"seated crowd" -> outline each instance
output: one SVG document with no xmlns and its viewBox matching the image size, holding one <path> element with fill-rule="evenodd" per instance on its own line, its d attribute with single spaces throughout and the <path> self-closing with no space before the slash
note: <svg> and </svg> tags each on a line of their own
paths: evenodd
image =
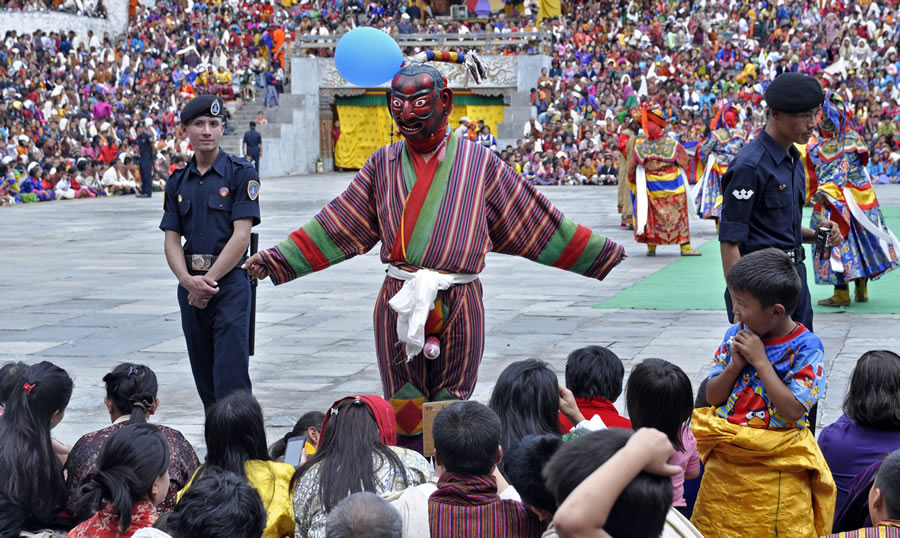
<svg viewBox="0 0 900 538">
<path fill-rule="evenodd" d="M 297 48 L 297 36 L 339 35 L 359 26 L 372 26 L 394 36 L 411 33 L 511 34 L 540 31 L 549 38 L 545 51 L 529 43 L 479 49 L 485 54 L 549 54 L 552 64 L 538 76 L 530 93 L 535 119 L 527 123 L 516 145 L 501 147 L 488 126 L 469 126 L 469 137 L 497 151 L 509 165 L 537 184 L 610 184 L 623 181 L 624 131 L 630 127 L 632 110 L 638 102 L 658 102 L 668 123 L 669 134 L 691 149 L 709 137 L 711 121 L 724 104 L 735 104 L 743 132 L 753 137 L 765 123 L 764 107 L 759 106 L 767 83 L 784 72 L 801 72 L 817 77 L 825 89 L 837 91 L 850 108 L 855 124 L 869 147 L 868 173 L 880 184 L 900 179 L 900 104 L 897 8 L 889 3 L 853 1 L 815 6 L 795 1 L 778 4 L 642 0 L 625 3 L 574 0 L 563 2 L 560 15 L 540 19 L 537 0 L 510 2 L 504 11 L 469 21 L 436 19 L 430 0 L 275 1 L 221 0 L 205 2 L 157 0 L 153 10 L 133 1 L 128 31 L 117 37 L 61 32 L 7 33 L 0 49 L 0 88 L 5 99 L 0 108 L 0 151 L 8 162 L 0 187 L 0 204 L 94 196 L 101 185 L 82 190 L 77 167 L 81 159 L 108 167 L 113 156 L 135 158 L 136 125 L 144 124 L 156 142 L 154 176 L 161 180 L 191 152 L 177 125 L 176 110 L 197 93 L 216 93 L 227 99 L 258 99 L 270 107 L 285 83 L 285 53 L 331 55 L 333 48 Z M 6 0 L 6 9 L 54 9 L 103 16 L 102 0 Z M 131 178 L 121 179 L 117 190 L 129 192 Z M 39 179 L 29 174 L 35 163 L 45 172 Z"/>
<path fill-rule="evenodd" d="M 136 166 L 140 153 L 137 141 L 143 130 L 150 136 L 152 152 L 151 178 L 155 189 L 163 189 L 165 179 L 193 153 L 176 115 L 187 101 L 201 93 L 217 94 L 228 100 L 263 100 L 265 88 L 267 105 L 277 104 L 277 94 L 284 90 L 286 49 L 308 8 L 287 1 L 282 3 L 234 2 L 199 3 L 158 0 L 153 9 L 134 1 L 128 31 L 114 38 L 89 31 L 83 36 L 71 31 L 6 32 L 0 45 L 0 90 L 4 98 L 0 108 L 0 205 L 137 192 L 142 179 Z M 11 9 L 27 9 L 33 2 L 23 6 L 7 6 Z M 66 10 L 68 0 L 56 8 Z"/>
<path fill-rule="evenodd" d="M 499 376 L 487 405 L 474 401 L 455 402 L 439 410 L 430 429 L 434 450 L 432 461 L 413 450 L 398 447 L 395 411 L 387 401 L 375 395 L 346 396 L 324 410 L 305 413 L 289 433 L 268 446 L 263 411 L 251 393 L 235 392 L 208 408 L 205 419 L 206 458 L 201 463 L 189 442 L 174 428 L 148 423 L 160 405 L 156 375 L 145 365 L 122 363 L 102 378 L 111 425 L 81 437 L 72 447 L 51 437 L 51 430 L 64 418 L 74 385 L 67 371 L 51 363 L 9 363 L 0 368 L 0 536 L 18 536 L 24 531 L 76 537 L 150 536 L 163 537 L 408 537 L 753 536 L 775 534 L 793 536 L 895 536 L 900 523 L 900 356 L 890 351 L 866 351 L 855 365 L 844 401 L 844 415 L 814 438 L 809 412 L 824 393 L 823 346 L 817 337 L 790 318 L 801 286 L 788 256 L 769 248 L 741 258 L 727 274 L 737 322 L 727 330 L 696 397 L 687 374 L 673 362 L 654 358 L 636 362 L 624 384 L 624 363 L 609 349 L 595 345 L 573 351 L 566 361 L 564 386 L 547 363 L 531 358 L 510 363 Z M 626 418 L 615 408 L 624 386 Z"/>
</svg>

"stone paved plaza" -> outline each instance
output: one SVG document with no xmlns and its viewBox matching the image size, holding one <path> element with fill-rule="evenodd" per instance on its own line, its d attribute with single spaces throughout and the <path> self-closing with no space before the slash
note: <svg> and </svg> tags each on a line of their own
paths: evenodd
<svg viewBox="0 0 900 538">
<path fill-rule="evenodd" d="M 158 229 L 163 198 L 157 192 L 151 200 L 128 197 L 37 204 L 0 209 L 4 263 L 0 302 L 4 317 L 0 330 L 0 360 L 52 361 L 67 369 L 75 378 L 75 391 L 64 422 L 54 431 L 56 438 L 72 444 L 80 434 L 109 424 L 101 377 L 120 361 L 143 363 L 155 369 L 160 381 L 160 408 L 153 420 L 180 429 L 203 454 L 202 407 L 194 387 L 181 330 L 175 282 L 163 256 L 163 233 Z M 595 309 L 591 307 L 679 258 L 677 247 L 660 247 L 659 257 L 649 259 L 627 230 L 619 227 L 614 187 L 549 187 L 542 192 L 577 221 L 624 243 L 631 256 L 601 283 L 517 258 L 491 254 L 482 277 L 486 315 L 486 348 L 474 397 L 486 403 L 496 377 L 510 361 L 536 357 L 548 361 L 562 379 L 567 353 L 588 343 L 610 346 L 625 363 L 626 373 L 642 358 L 661 357 L 681 365 L 697 387 L 728 324 L 723 311 L 663 311 Z M 351 393 L 381 393 L 373 343 L 372 310 L 384 272 L 377 250 L 277 289 L 265 281 L 259 286 L 256 355 L 250 360 L 254 391 L 265 411 L 271 441 L 284 433 L 305 410 L 325 410 L 334 399 Z M 841 401 L 852 366 L 863 351 L 878 348 L 900 350 L 900 315 L 817 315 L 816 328 L 825 345 L 828 384 L 819 424 L 831 423 L 840 415 Z M 310 218 L 349 182 L 350 173 L 266 179 L 261 194 L 260 248 L 269 247 Z M 712 222 L 694 223 L 694 246 L 715 238 Z M 882 204 L 900 205 L 900 186 L 888 185 L 877 188 Z M 815 288 L 813 300 L 826 296 L 825 288 Z"/>
</svg>

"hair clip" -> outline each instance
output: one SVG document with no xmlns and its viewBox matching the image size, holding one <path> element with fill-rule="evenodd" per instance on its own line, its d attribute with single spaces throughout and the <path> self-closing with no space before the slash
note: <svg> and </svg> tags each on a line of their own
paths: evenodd
<svg viewBox="0 0 900 538">
<path fill-rule="evenodd" d="M 127 371 L 126 377 L 130 378 L 131 377 L 137 374 L 137 371 L 135 367 L 133 366 L 129 366 L 128 373 Z"/>
<path fill-rule="evenodd" d="M 361 400 L 360 396 L 355 396 L 353 404 L 356 405 L 361 405 Z"/>
<path fill-rule="evenodd" d="M 35 387 L 37 383 L 33 384 L 24 383 L 23 388 L 26 392 L 29 397 L 32 391 Z"/>
<path fill-rule="evenodd" d="M 330 410 L 331 417 L 332 416 L 338 415 L 339 411 L 337 407 L 333 407 Z"/>
</svg>

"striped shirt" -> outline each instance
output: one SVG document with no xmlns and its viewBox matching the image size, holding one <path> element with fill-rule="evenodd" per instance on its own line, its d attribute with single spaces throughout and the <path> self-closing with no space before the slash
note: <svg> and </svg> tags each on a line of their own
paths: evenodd
<svg viewBox="0 0 900 538">
<path fill-rule="evenodd" d="M 400 230 L 405 206 L 416 180 L 408 164 L 404 141 L 383 147 L 372 155 L 344 192 L 332 201 L 311 220 L 273 248 L 261 251 L 274 283 L 280 284 L 333 265 L 369 251 L 381 240 L 381 260 L 386 263 L 406 263 L 443 272 L 477 274 L 484 270 L 486 253 L 493 252 L 517 256 L 600 280 L 623 259 L 623 247 L 564 216 L 549 200 L 488 150 L 474 143 L 451 136 L 447 151 L 446 163 L 438 167 L 437 179 L 432 185 L 416 219 L 404 260 L 394 258 L 394 243 Z"/>
<path fill-rule="evenodd" d="M 497 484 L 493 475 L 469 475 L 444 472 L 437 483 L 438 488 L 430 497 L 428 503 L 431 538 L 505 538 L 512 537 L 521 538 L 540 537 L 544 529 L 543 523 L 521 503 L 515 501 L 501 499 L 497 494 Z"/>
<path fill-rule="evenodd" d="M 830 535 L 826 538 L 900 538 L 900 520 L 882 520 L 877 526 L 851 531 L 842 532 Z"/>
</svg>

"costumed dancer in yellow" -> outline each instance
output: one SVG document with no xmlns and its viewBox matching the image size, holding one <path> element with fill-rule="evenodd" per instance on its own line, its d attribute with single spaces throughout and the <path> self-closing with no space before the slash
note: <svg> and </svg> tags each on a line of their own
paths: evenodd
<svg viewBox="0 0 900 538">
<path fill-rule="evenodd" d="M 635 238 L 637 242 L 648 244 L 647 256 L 656 256 L 656 245 L 677 244 L 681 246 L 681 256 L 697 256 L 702 254 L 691 248 L 690 239 L 689 216 L 694 213 L 693 202 L 688 193 L 686 169 L 690 168 L 691 157 L 680 143 L 666 136 L 666 122 L 660 109 L 645 105 L 641 108 L 641 121 L 644 137 L 637 140 L 628 173 L 632 196 Z"/>
</svg>

